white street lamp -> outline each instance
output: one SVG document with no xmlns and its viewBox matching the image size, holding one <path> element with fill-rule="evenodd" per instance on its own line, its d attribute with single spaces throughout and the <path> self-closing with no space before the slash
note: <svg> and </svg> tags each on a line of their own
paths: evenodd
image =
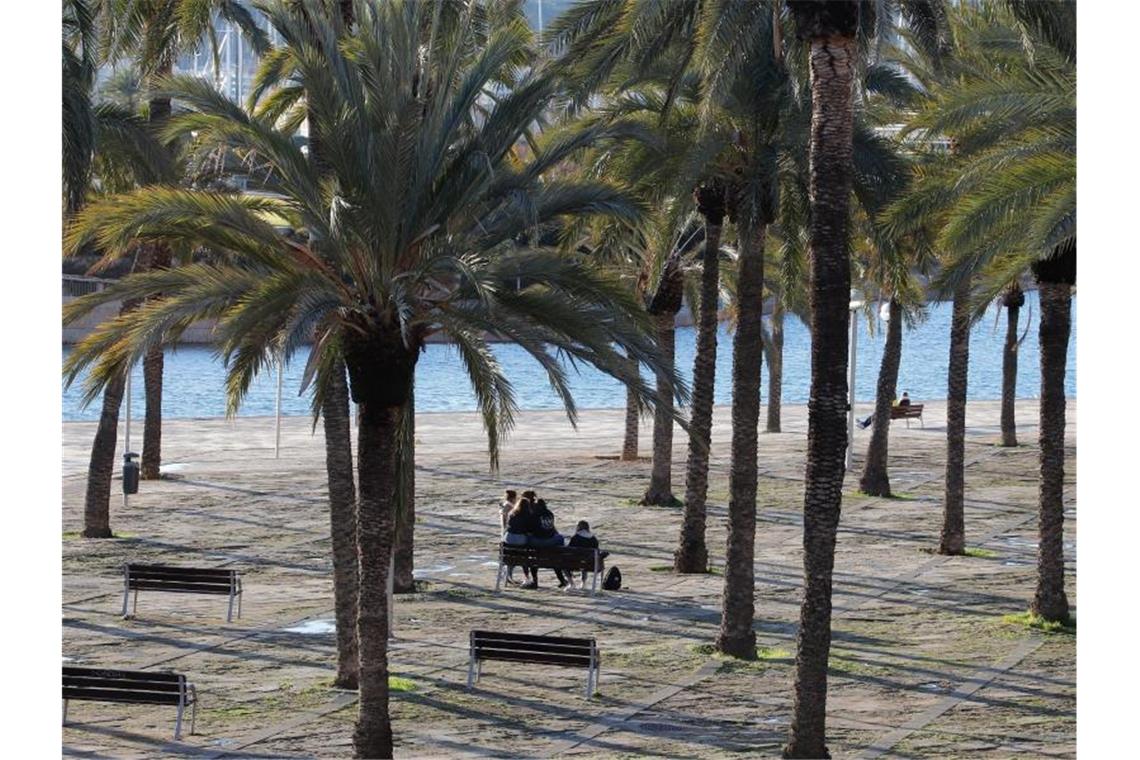
<svg viewBox="0 0 1140 760">
<path fill-rule="evenodd" d="M 845 470 L 850 470 L 852 462 L 852 456 L 854 441 L 855 401 L 855 389 L 857 346 L 857 311 L 865 305 L 862 294 L 858 289 L 852 288 L 850 292 L 850 331 L 848 365 L 848 384 L 849 388 L 848 409 L 848 425 L 847 448 L 845 460 Z"/>
</svg>

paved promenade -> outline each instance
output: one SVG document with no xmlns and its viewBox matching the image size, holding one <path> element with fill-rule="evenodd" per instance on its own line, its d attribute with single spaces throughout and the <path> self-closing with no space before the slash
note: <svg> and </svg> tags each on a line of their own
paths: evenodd
<svg viewBox="0 0 1140 760">
<path fill-rule="evenodd" d="M 559 412 L 524 412 L 504 450 L 500 472 L 489 472 L 480 418 L 473 413 L 424 414 L 417 417 L 417 572 L 423 591 L 397 600 L 392 667 L 405 690 L 393 694 L 392 712 L 400 757 L 531 756 L 777 756 L 789 726 L 801 573 L 801 522 L 807 410 L 786 406 L 784 433 L 760 436 L 759 518 L 756 548 L 756 628 L 764 659 L 747 663 L 723 660 L 708 651 L 718 626 L 722 575 L 676 576 L 668 572 L 681 510 L 635 506 L 648 480 L 650 462 L 619 463 L 623 410 L 583 411 L 576 433 Z M 197 684 L 201 702 L 197 734 L 171 743 L 174 711 L 170 708 L 74 703 L 64 733 L 64 755 L 80 757 L 349 757 L 356 696 L 329 689 L 335 656 L 323 440 L 308 418 L 286 419 L 280 459 L 273 458 L 273 419 L 167 421 L 164 430 L 166 478 L 143 486 L 125 509 L 115 481 L 111 524 L 120 539 L 81 540 L 84 477 L 94 424 L 63 425 L 63 655 L 79 665 L 184 671 Z M 1001 621 L 1003 615 L 1024 611 L 1033 592 L 1037 493 L 1036 402 L 1018 405 L 1021 448 L 999 448 L 997 402 L 973 402 L 968 406 L 966 531 L 976 556 L 947 558 L 932 554 L 940 526 L 945 434 L 944 404 L 927 404 L 925 428 L 896 421 L 891 432 L 893 500 L 858 496 L 852 476 L 845 491 L 836 560 L 829 710 L 830 747 L 834 757 L 1072 757 L 1075 752 L 1075 637 L 1044 634 Z M 549 501 L 564 534 L 587 518 L 622 571 L 626 589 L 597 597 L 556 591 L 552 573 L 543 572 L 541 590 L 493 593 L 498 496 L 504 487 L 533 488 Z M 603 655 L 599 699 L 583 701 L 579 671 L 489 663 L 476 690 L 465 690 L 467 632 L 474 628 L 596 636 Z M 142 593 L 136 619 L 121 620 L 121 563 L 128 560 L 235 567 L 245 573 L 244 617 L 226 625 L 224 598 Z M 723 565 L 728 478 L 729 409 L 716 408 L 710 476 L 708 540 L 714 568 Z M 1075 605 L 1075 401 L 1069 401 L 1066 530 L 1070 601 Z M 674 463 L 674 493 L 683 497 L 685 441 L 678 429 Z M 871 432 L 857 430 L 857 468 Z M 642 454 L 651 452 L 651 423 L 642 425 Z"/>
</svg>

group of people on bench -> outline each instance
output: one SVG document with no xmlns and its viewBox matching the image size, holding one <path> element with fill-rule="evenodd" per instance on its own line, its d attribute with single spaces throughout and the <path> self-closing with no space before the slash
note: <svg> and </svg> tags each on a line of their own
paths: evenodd
<svg viewBox="0 0 1140 760">
<path fill-rule="evenodd" d="M 523 491 L 521 499 L 515 490 L 506 490 L 504 499 L 500 504 L 500 513 L 503 543 L 513 546 L 554 547 L 569 546 L 579 548 L 597 549 L 599 545 L 587 521 L 582 520 L 577 523 L 575 534 L 567 541 L 556 529 L 554 515 L 544 499 L 538 498 L 534 490 Z M 525 581 L 521 584 L 513 576 L 515 567 L 508 568 L 507 583 L 533 589 L 538 587 L 537 569 L 523 568 Z M 572 585 L 571 580 L 562 570 L 554 569 L 561 589 Z M 582 571 L 582 581 L 584 585 L 587 573 Z"/>
</svg>

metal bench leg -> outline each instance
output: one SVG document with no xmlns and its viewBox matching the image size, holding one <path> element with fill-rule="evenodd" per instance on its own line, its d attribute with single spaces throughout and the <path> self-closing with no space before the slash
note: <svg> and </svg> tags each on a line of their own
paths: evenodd
<svg viewBox="0 0 1140 760">
<path fill-rule="evenodd" d="M 135 589 L 132 610 L 132 615 L 137 615 L 137 609 L 138 589 Z"/>
<path fill-rule="evenodd" d="M 122 612 L 122 617 L 126 618 L 128 614 L 128 604 L 130 592 L 129 581 L 129 571 L 124 565 L 124 594 Z"/>
<path fill-rule="evenodd" d="M 195 688 L 191 685 L 189 688 L 192 696 L 192 710 L 190 734 L 195 735 L 196 717 L 197 709 L 198 705 L 198 701 Z"/>
<path fill-rule="evenodd" d="M 180 701 L 177 709 L 176 724 L 174 734 L 174 738 L 177 742 L 181 737 L 181 729 L 184 707 L 184 702 Z"/>
<path fill-rule="evenodd" d="M 232 622 L 233 611 L 235 594 L 231 590 L 229 597 L 228 609 L 227 614 L 227 623 Z"/>
<path fill-rule="evenodd" d="M 502 560 L 500 556 L 499 564 L 497 569 L 495 591 L 496 594 L 500 593 L 505 568 Z"/>
<path fill-rule="evenodd" d="M 596 597 L 598 588 L 598 572 L 599 571 L 595 570 L 592 575 L 592 590 L 591 595 Z"/>
<path fill-rule="evenodd" d="M 242 601 L 243 593 L 241 589 L 239 588 L 237 595 L 238 608 L 237 615 L 239 619 L 242 617 Z"/>
<path fill-rule="evenodd" d="M 467 688 L 470 689 L 473 687 L 475 680 L 475 656 L 473 650 L 469 656 L 469 663 L 467 683 Z"/>
</svg>

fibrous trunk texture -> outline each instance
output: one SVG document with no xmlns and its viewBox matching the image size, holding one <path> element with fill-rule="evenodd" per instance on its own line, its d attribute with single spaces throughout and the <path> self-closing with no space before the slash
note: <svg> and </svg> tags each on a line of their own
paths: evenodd
<svg viewBox="0 0 1140 760">
<path fill-rule="evenodd" d="M 804 587 L 797 643 L 793 714 L 786 757 L 827 757 L 826 729 L 827 673 L 830 643 L 832 577 L 837 528 L 839 522 L 847 440 L 846 420 L 847 392 L 848 312 L 850 281 L 848 246 L 849 198 L 852 172 L 853 80 L 856 50 L 851 19 L 851 31 L 815 34 L 811 38 L 810 59 L 812 104 L 810 159 L 810 217 L 809 240 L 811 329 L 811 383 L 808 410 L 808 443 L 805 482 L 803 555 Z M 836 23 L 836 19 L 814 18 L 822 9 L 848 5 L 841 3 L 813 4 L 802 21 Z"/>
<path fill-rule="evenodd" d="M 1019 311 L 1025 300 L 1024 292 L 1015 284 L 1006 291 L 1002 302 L 1007 310 L 1007 329 L 1003 352 L 1002 394 L 1001 401 L 1001 445 L 1005 447 L 1014 447 L 1018 445 L 1016 433 L 1015 408 L 1018 361 L 1018 333 Z"/>
<path fill-rule="evenodd" d="M 107 383 L 104 390 L 100 419 L 92 447 L 85 499 L 83 536 L 87 538 L 109 538 L 113 536 L 110 525 L 109 501 L 116 449 L 118 421 L 125 387 L 125 376 L 118 376 Z"/>
<path fill-rule="evenodd" d="M 143 362 L 143 372 L 145 395 L 145 410 L 143 434 L 143 445 L 140 463 L 140 478 L 144 480 L 155 480 L 160 478 L 164 357 L 162 346 L 156 346 L 147 353 Z M 172 252 L 168 245 L 160 242 L 148 245 L 143 271 L 166 269 L 172 265 Z M 170 98 L 153 98 L 149 102 L 149 126 L 154 131 L 160 130 L 173 111 Z M 171 74 L 171 67 L 168 62 L 162 66 L 159 75 L 164 76 Z"/>
<path fill-rule="evenodd" d="M 719 250 L 721 224 L 709 222 L 706 226 L 706 236 L 702 270 L 696 352 L 694 359 L 693 387 L 686 478 L 685 504 L 680 535 L 674 557 L 674 570 L 679 573 L 702 573 L 708 570 L 708 554 L 705 538 L 709 452 L 714 397 L 718 323 L 717 318 L 719 286 Z"/>
<path fill-rule="evenodd" d="M 329 386 L 321 408 L 325 437 L 326 465 L 328 480 L 338 663 L 335 687 L 345 689 L 357 689 L 359 660 L 356 633 L 359 588 L 358 583 L 356 492 L 353 469 L 348 389 L 343 362 L 338 359 L 332 367 Z"/>
<path fill-rule="evenodd" d="M 387 645 L 389 628 L 389 616 L 387 588 L 392 553 L 397 482 L 397 442 L 400 407 L 367 402 L 361 404 L 358 437 L 358 473 L 359 489 L 358 508 L 359 610 L 357 627 L 359 647 L 359 713 L 354 735 L 355 754 L 359 758 L 392 758 L 393 740 L 389 709 Z"/>
<path fill-rule="evenodd" d="M 83 536 L 87 538 L 109 538 L 113 536 L 110 524 L 110 495 L 117 442 L 117 429 L 126 383 L 126 374 L 108 381 L 105 387 L 100 417 L 91 451 L 84 505 L 84 525 Z M 120 309 L 120 316 L 137 307 L 138 301 L 124 302 Z"/>
<path fill-rule="evenodd" d="M 1041 389 L 1039 428 L 1040 464 L 1038 570 L 1037 584 L 1031 611 L 1049 620 L 1064 621 L 1069 618 L 1069 606 L 1064 587 L 1063 523 L 1064 447 L 1066 404 L 1064 385 L 1069 337 L 1071 328 L 1071 293 L 1069 284 L 1040 283 L 1041 318 L 1039 326 Z"/>
<path fill-rule="evenodd" d="M 625 428 L 621 457 L 621 461 L 637 461 L 638 457 L 639 431 L 639 412 L 638 397 L 634 386 L 627 384 Z M 632 372 L 638 372 L 638 363 L 634 357 L 628 357 Z"/>
<path fill-rule="evenodd" d="M 657 384 L 658 402 L 655 410 L 653 434 L 653 458 L 650 484 L 641 503 L 647 505 L 673 506 L 676 501 L 671 489 L 671 472 L 673 425 L 673 388 L 668 375 L 657 372 Z M 675 313 L 665 312 L 655 315 L 658 343 L 664 367 L 673 367 L 675 338 Z"/>
<path fill-rule="evenodd" d="M 873 427 L 864 468 L 860 481 L 860 491 L 870 495 L 886 497 L 891 496 L 888 465 L 889 451 L 889 430 L 892 404 L 895 398 L 901 355 L 902 331 L 902 309 L 897 300 L 892 298 L 889 303 L 889 315 L 886 340 L 878 378 Z"/>
<path fill-rule="evenodd" d="M 769 352 L 768 375 L 769 382 L 766 421 L 766 433 L 781 433 L 782 360 L 784 337 L 784 323 L 785 315 L 782 304 L 777 298 L 771 315 L 770 346 Z"/>
<path fill-rule="evenodd" d="M 738 265 L 738 320 L 733 342 L 732 434 L 727 535 L 722 619 L 716 643 L 718 651 L 737 657 L 754 656 L 756 637 L 753 629 L 755 584 L 754 577 L 754 550 L 756 525 L 757 463 L 757 445 L 763 348 L 762 342 L 764 226 L 758 226 L 754 232 L 746 228 Z"/>
<path fill-rule="evenodd" d="M 947 419 L 947 451 L 945 481 L 943 525 L 940 540 L 939 553 L 949 555 L 962 555 L 965 550 L 964 521 L 964 446 L 967 391 L 970 320 L 969 304 L 970 286 L 968 281 L 955 290 L 953 299 L 948 376 Z"/>
<path fill-rule="evenodd" d="M 415 486 L 415 406 L 414 389 L 402 411 L 401 432 L 403 450 L 400 463 L 401 499 L 400 507 L 396 519 L 396 531 L 393 592 L 400 594 L 415 592 L 414 569 Z"/>
</svg>

